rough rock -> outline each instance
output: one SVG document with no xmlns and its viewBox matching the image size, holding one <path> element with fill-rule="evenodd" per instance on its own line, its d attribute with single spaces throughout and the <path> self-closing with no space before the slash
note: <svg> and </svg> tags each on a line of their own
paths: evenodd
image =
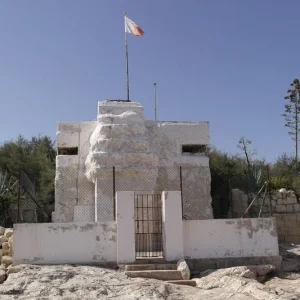
<svg viewBox="0 0 300 300">
<path fill-rule="evenodd" d="M 0 284 L 2 284 L 5 280 L 6 279 L 6 275 L 5 270 L 0 269 Z"/>
<path fill-rule="evenodd" d="M 7 228 L 6 230 L 5 228 L 5 232 L 4 235 L 7 239 L 11 237 L 13 234 L 13 229 L 11 228 Z"/>
<path fill-rule="evenodd" d="M 267 300 L 279 299 L 283 300 L 300 299 L 300 294 L 298 295 L 293 292 L 287 290 L 279 294 L 276 288 L 271 288 L 258 282 L 258 281 L 254 279 L 255 275 L 261 273 L 266 273 L 263 276 L 267 275 L 268 268 L 263 268 L 258 271 L 247 267 L 236 267 L 227 269 L 211 270 L 200 274 L 204 277 L 194 279 L 197 283 L 197 287 L 206 290 L 217 290 L 221 289 L 233 295 L 244 295 L 239 299 L 262 299 Z M 220 299 L 223 299 L 221 295 L 220 294 Z M 270 268 L 270 272 L 272 272 L 272 268 Z"/>
<path fill-rule="evenodd" d="M 0 235 L 0 244 L 1 244 L 8 241 L 8 237 L 7 239 L 3 234 L 1 237 Z"/>
<path fill-rule="evenodd" d="M 211 271 L 201 278 L 194 279 L 198 282 L 198 288 L 193 287 L 170 284 L 166 282 L 153 279 L 133 278 L 127 278 L 124 272 L 97 267 L 87 266 L 75 266 L 65 265 L 49 266 L 27 265 L 18 265 L 19 273 L 11 273 L 6 281 L 0 285 L 0 300 L 37 300 L 47 299 L 56 300 L 95 300 L 101 299 L 140 300 L 160 299 L 169 300 L 183 300 L 187 299 L 192 300 L 221 300 L 225 299 L 240 300 L 283 300 L 300 299 L 300 294 L 295 291 L 297 283 L 293 284 L 294 288 L 293 292 L 287 290 L 281 290 L 264 285 L 251 278 L 240 277 L 242 275 L 249 276 L 249 274 L 256 275 L 246 267 L 242 267 Z"/>
<path fill-rule="evenodd" d="M 5 265 L 6 268 L 10 265 L 12 264 L 12 257 L 10 256 L 2 256 L 1 262 L 4 266 Z"/>
<path fill-rule="evenodd" d="M 21 269 L 18 265 L 14 266 L 13 265 L 9 265 L 6 272 L 7 275 L 14 273 L 17 273 L 21 271 Z"/>
<path fill-rule="evenodd" d="M 0 235 L 4 235 L 5 232 L 5 228 L 1 226 L 0 227 Z"/>
<path fill-rule="evenodd" d="M 285 259 L 284 261 L 283 259 L 282 266 L 282 270 L 286 272 L 298 272 L 300 269 L 300 260 L 294 259 Z"/>
<path fill-rule="evenodd" d="M 190 270 L 185 260 L 179 260 L 177 264 L 177 270 L 181 272 L 182 278 L 185 280 L 189 280 L 190 278 Z"/>
<path fill-rule="evenodd" d="M 1 254 L 5 255 L 8 255 L 9 253 L 9 246 L 8 242 L 4 242 L 3 244 L 2 242 L 2 247 L 3 253 Z"/>
</svg>

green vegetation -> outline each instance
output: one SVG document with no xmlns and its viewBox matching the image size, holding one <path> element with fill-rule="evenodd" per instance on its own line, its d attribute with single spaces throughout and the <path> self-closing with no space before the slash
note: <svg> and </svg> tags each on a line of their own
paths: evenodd
<svg viewBox="0 0 300 300">
<path fill-rule="evenodd" d="M 18 191 L 17 184 L 14 183 L 18 181 L 20 169 L 22 169 L 26 172 L 33 183 L 34 183 L 36 191 L 36 201 L 49 217 L 53 210 L 54 200 L 54 188 L 55 166 L 55 156 L 56 154 L 53 141 L 48 136 L 32 137 L 30 141 L 21 136 L 16 139 L 17 140 L 5 142 L 0 148 L 0 187 L 2 187 L 0 194 L 0 209 L 2 206 L 2 212 L 7 209 L 10 203 L 17 203 Z M 39 220 L 45 220 L 45 216 L 43 214 L 39 214 Z M 37 213 L 41 213 L 39 209 Z M 25 194 L 22 189 L 22 194 Z"/>
</svg>

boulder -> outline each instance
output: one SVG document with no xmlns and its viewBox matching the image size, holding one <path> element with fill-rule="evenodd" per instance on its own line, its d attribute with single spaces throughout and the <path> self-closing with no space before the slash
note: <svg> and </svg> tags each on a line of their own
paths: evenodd
<svg viewBox="0 0 300 300">
<path fill-rule="evenodd" d="M 21 271 L 21 270 L 20 266 L 16 265 L 18 266 L 9 265 L 11 266 L 8 266 L 6 274 L 8 275 L 13 273 L 17 273 Z"/>
<path fill-rule="evenodd" d="M 0 269 L 0 284 L 2 284 L 5 280 L 6 279 L 6 275 L 5 270 Z"/>
<path fill-rule="evenodd" d="M 177 270 L 181 272 L 182 278 L 185 280 L 189 280 L 190 278 L 190 271 L 188 266 L 185 260 L 181 259 L 183 260 L 179 260 L 177 264 Z"/>
<path fill-rule="evenodd" d="M 9 251 L 9 255 L 12 256 L 13 256 L 13 250 L 12 252 L 13 248 L 13 236 L 12 236 L 8 239 Z"/>
<path fill-rule="evenodd" d="M 3 256 L 1 260 L 1 262 L 4 266 L 5 265 L 6 268 L 10 265 L 12 264 L 12 257 L 10 256 Z"/>
<path fill-rule="evenodd" d="M 13 234 L 13 229 L 11 228 L 7 228 L 6 230 L 5 228 L 5 232 L 4 235 L 7 239 L 11 237 Z"/>
<path fill-rule="evenodd" d="M 3 244 L 2 242 L 2 247 L 3 255 L 8 255 L 9 253 L 9 243 L 8 242 L 4 242 Z"/>
<path fill-rule="evenodd" d="M 298 272 L 300 269 L 300 260 L 296 259 L 286 259 L 282 261 L 282 270 L 285 272 Z"/>
<path fill-rule="evenodd" d="M 1 244 L 8 241 L 8 239 L 3 235 L 1 236 L 0 237 L 0 245 L 3 245 Z"/>
<path fill-rule="evenodd" d="M 2 234 L 3 236 L 5 232 L 5 228 L 1 226 L 0 227 L 0 237 Z"/>
<path fill-rule="evenodd" d="M 246 267 L 257 276 L 255 277 L 259 277 L 264 276 L 271 272 L 275 271 L 275 266 L 271 265 L 251 265 Z"/>
</svg>

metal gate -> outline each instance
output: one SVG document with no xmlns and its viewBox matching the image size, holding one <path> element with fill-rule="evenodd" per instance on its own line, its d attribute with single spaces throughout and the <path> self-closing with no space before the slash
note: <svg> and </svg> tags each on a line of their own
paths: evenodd
<svg viewBox="0 0 300 300">
<path fill-rule="evenodd" d="M 162 207 L 161 194 L 139 193 L 135 193 L 135 246 L 136 258 L 151 257 L 162 257 L 163 255 L 162 225 Z"/>
</svg>

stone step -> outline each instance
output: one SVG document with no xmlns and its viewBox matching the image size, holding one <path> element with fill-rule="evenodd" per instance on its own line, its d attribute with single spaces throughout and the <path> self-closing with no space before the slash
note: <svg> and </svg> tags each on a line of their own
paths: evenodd
<svg viewBox="0 0 300 300">
<path fill-rule="evenodd" d="M 185 285 L 189 286 L 196 287 L 196 281 L 194 280 L 169 280 L 171 281 L 166 281 L 169 283 L 181 285 Z"/>
<path fill-rule="evenodd" d="M 133 264 L 131 265 L 126 265 L 125 268 L 126 271 L 138 271 L 155 270 L 177 270 L 177 265 L 175 264 Z"/>
<path fill-rule="evenodd" d="M 148 257 L 150 258 L 140 258 L 136 259 L 135 263 L 133 264 L 166 264 L 166 262 L 165 258 L 161 257 L 150 257 L 152 258 Z M 177 262 L 178 261 L 174 262 L 172 262 L 176 264 Z"/>
<path fill-rule="evenodd" d="M 165 281 L 176 280 L 182 280 L 182 276 L 180 271 L 174 270 L 149 270 L 147 271 L 126 271 L 125 274 L 129 277 L 135 278 L 138 277 L 156 279 Z"/>
</svg>

